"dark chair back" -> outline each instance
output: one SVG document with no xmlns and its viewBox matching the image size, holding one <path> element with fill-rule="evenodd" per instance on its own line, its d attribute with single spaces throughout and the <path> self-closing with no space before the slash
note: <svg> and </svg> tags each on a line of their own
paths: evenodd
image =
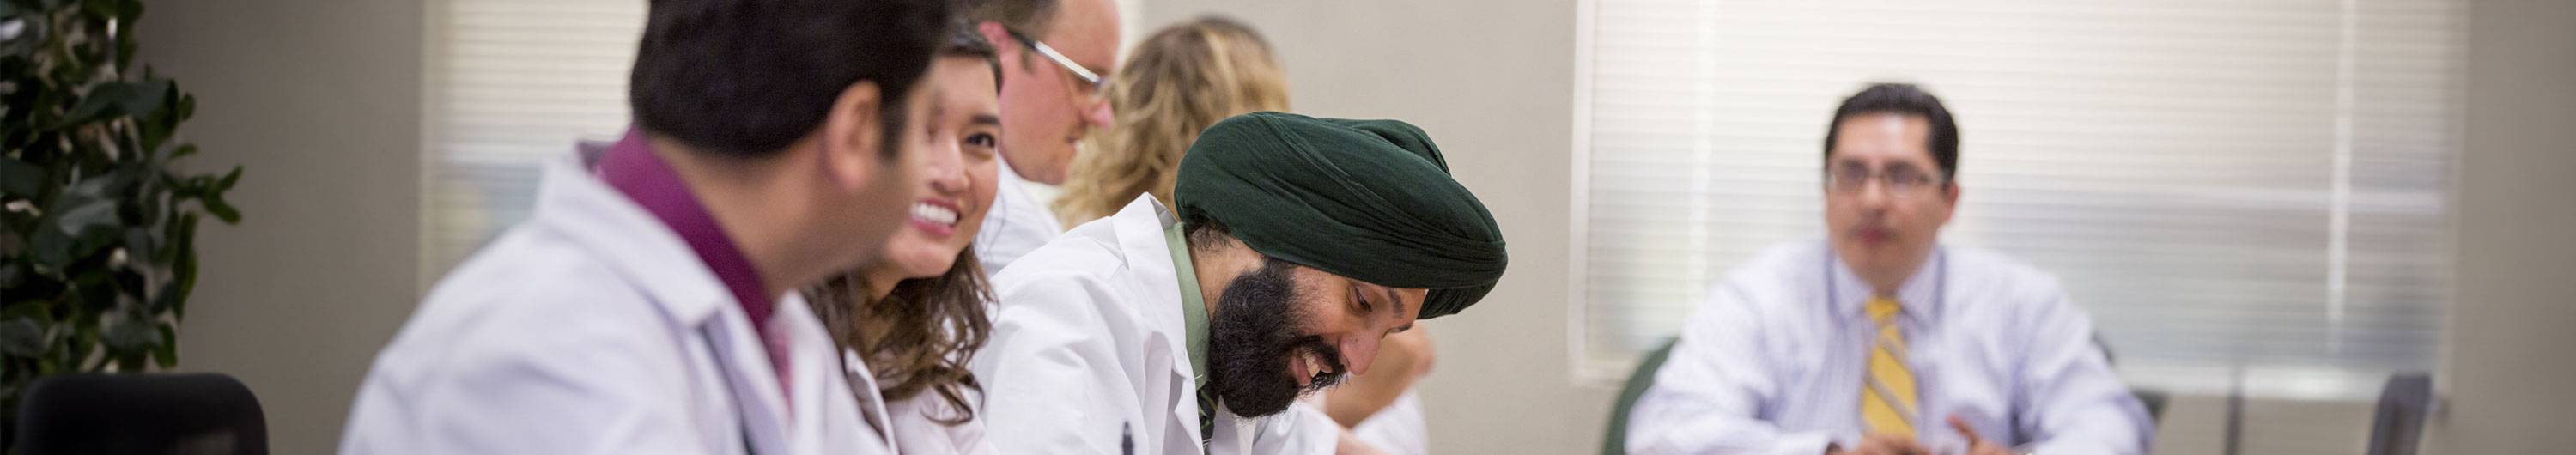
<svg viewBox="0 0 2576 455">
<path fill-rule="evenodd" d="M 1641 358 L 1639 365 L 1626 382 L 1610 416 L 1601 453 L 1605 455 L 1622 455 L 1626 453 L 1625 435 L 1631 410 L 1645 391 L 1650 388 L 1659 369 L 1665 363 L 1678 339 L 1665 341 L 1660 347 Z"/>
<path fill-rule="evenodd" d="M 2134 397 L 2139 400 L 2149 414 L 2151 427 L 2160 428 L 2162 415 L 2171 397 L 2166 392 L 2150 389 L 2131 387 L 2131 391 Z M 2097 332 L 2092 339 L 2096 347 L 2104 355 L 2106 363 L 2116 366 L 2117 358 L 2105 339 Z"/>
<path fill-rule="evenodd" d="M 29 386 L 19 411 L 16 450 L 22 455 L 93 454 L 199 454 L 266 455 L 267 449 L 264 415 L 252 391 L 238 381 L 223 374 L 199 373 L 195 374 L 72 374 L 45 378 Z"/>
<path fill-rule="evenodd" d="M 2422 431 L 2433 403 L 2431 378 L 2428 374 L 2411 373 L 2392 376 L 2385 387 L 2376 412 L 2367 453 L 2371 455 L 2414 455 L 2420 445 Z"/>
</svg>

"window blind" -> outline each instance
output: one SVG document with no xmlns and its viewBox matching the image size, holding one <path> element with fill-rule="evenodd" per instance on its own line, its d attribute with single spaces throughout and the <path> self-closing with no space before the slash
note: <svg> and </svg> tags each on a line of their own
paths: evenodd
<svg viewBox="0 0 2576 455">
<path fill-rule="evenodd" d="M 527 218 L 543 163 L 570 153 L 578 140 L 614 140 L 628 124 L 627 81 L 649 4 L 641 0 L 443 0 L 430 2 L 427 108 L 428 133 L 424 253 L 426 281 L 434 281 L 507 227 Z M 1142 0 L 1118 0 L 1122 22 L 1122 50 L 1143 37 Z"/>
<path fill-rule="evenodd" d="M 1962 200 L 1943 242 L 1998 250 L 2059 275 L 2076 304 L 2088 310 L 2131 384 L 2180 391 L 2243 389 L 2258 396 L 2371 397 L 2390 370 L 2431 371 L 2437 366 L 2449 283 L 2450 168 L 2457 155 L 2457 69 L 2463 53 L 2457 0 L 2191 0 L 2150 2 L 1798 0 L 1593 0 L 1579 28 L 1576 146 L 1576 363 L 1601 374 L 1624 375 L 1638 355 L 1675 335 L 1713 280 L 1771 244 L 1822 235 L 1821 142 L 1834 106 L 1871 81 L 1917 82 L 1943 98 L 1960 122 Z"/>
<path fill-rule="evenodd" d="M 577 139 L 615 139 L 628 124 L 627 82 L 648 3 L 636 0 L 445 0 L 432 3 L 428 63 L 426 183 L 425 279 L 435 280 L 505 228 L 526 218 L 533 202 L 542 163 L 570 155 Z"/>
</svg>

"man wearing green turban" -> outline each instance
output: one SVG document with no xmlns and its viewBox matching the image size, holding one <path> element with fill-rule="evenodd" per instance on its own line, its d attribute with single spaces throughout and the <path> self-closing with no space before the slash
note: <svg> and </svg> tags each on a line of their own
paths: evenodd
<svg viewBox="0 0 2576 455">
<path fill-rule="evenodd" d="M 1458 313 L 1480 300 L 1500 278 L 1508 261 L 1499 227 L 1479 200 L 1450 176 L 1445 159 L 1424 131 L 1400 121 L 1325 119 L 1262 111 L 1226 119 L 1203 132 L 1180 164 L 1173 211 L 1147 194 L 1112 216 L 1077 227 L 994 276 L 999 301 L 992 337 L 970 363 L 985 392 L 984 417 L 993 453 L 1196 454 L 1332 453 L 1341 427 L 1295 398 L 1367 370 L 1384 335 L 1409 329 L 1415 320 Z"/>
</svg>

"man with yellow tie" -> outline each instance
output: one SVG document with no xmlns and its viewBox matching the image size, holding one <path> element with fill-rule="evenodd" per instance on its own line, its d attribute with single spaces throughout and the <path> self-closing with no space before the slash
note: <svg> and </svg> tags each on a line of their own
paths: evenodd
<svg viewBox="0 0 2576 455">
<path fill-rule="evenodd" d="M 1829 124 L 1824 155 L 1827 237 L 1777 246 L 1731 273 L 1710 290 L 1649 389 L 1631 411 L 1627 450 L 1637 454 L 1966 454 L 1970 455 L 2059 454 L 2144 455 L 2153 434 L 2144 408 L 2118 379 L 2095 344 L 2089 316 L 2071 303 L 2054 276 L 1995 253 L 1940 245 L 1937 236 L 1958 202 L 1958 133 L 1954 119 L 1938 99 L 1912 85 L 1879 83 L 1845 100 Z"/>
</svg>

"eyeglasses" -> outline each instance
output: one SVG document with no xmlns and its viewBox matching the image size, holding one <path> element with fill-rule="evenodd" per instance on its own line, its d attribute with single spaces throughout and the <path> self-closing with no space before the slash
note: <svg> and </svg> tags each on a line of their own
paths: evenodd
<svg viewBox="0 0 2576 455">
<path fill-rule="evenodd" d="M 1825 178 L 1827 187 L 1832 191 L 1848 195 L 1862 193 L 1871 181 L 1879 181 L 1889 195 L 1898 198 L 1908 198 L 1924 194 L 1928 190 L 1942 185 L 1943 179 L 1939 176 L 1919 171 L 1912 167 L 1901 166 L 1888 168 L 1883 171 L 1857 165 L 1837 167 L 1826 172 Z"/>
<path fill-rule="evenodd" d="M 1109 81 L 1102 76 L 1078 64 L 1049 46 L 1017 31 L 1007 31 L 1010 36 L 1025 46 L 1044 56 L 1068 72 L 1076 79 L 1088 85 L 1089 89 L 1088 96 L 1093 100 L 1104 99 Z"/>
</svg>

